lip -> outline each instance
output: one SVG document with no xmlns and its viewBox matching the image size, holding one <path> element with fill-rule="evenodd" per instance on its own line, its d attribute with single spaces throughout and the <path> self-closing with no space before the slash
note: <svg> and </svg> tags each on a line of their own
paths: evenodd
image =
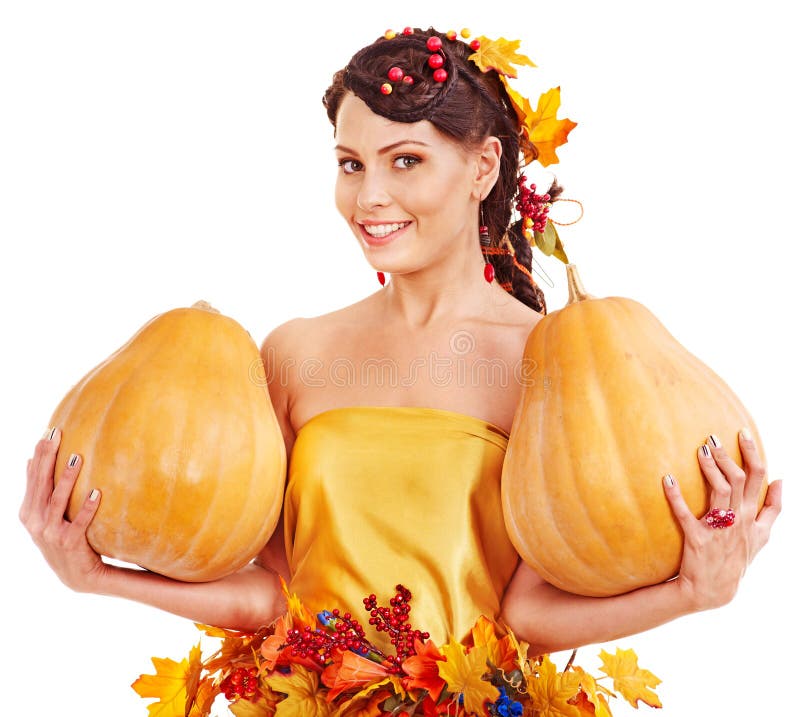
<svg viewBox="0 0 800 717">
<path fill-rule="evenodd" d="M 364 242 L 369 245 L 374 247 L 386 245 L 405 232 L 412 223 L 407 220 L 405 226 L 383 237 L 375 237 L 371 235 L 365 230 L 364 226 L 375 226 L 385 224 L 401 223 L 402 222 L 382 221 L 371 221 L 357 222 L 360 233 Z"/>
</svg>

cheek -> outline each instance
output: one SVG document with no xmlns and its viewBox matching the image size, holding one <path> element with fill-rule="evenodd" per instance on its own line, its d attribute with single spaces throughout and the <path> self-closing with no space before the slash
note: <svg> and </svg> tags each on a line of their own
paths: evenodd
<svg viewBox="0 0 800 717">
<path fill-rule="evenodd" d="M 352 214 L 352 210 L 351 191 L 348 184 L 340 174 L 337 178 L 335 185 L 334 198 L 336 207 L 340 214 L 348 220 Z"/>
</svg>

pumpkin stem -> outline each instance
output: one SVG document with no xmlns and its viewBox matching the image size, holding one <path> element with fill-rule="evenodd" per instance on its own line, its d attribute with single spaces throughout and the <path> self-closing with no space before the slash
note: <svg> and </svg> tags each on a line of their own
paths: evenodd
<svg viewBox="0 0 800 717">
<path fill-rule="evenodd" d="M 594 297 L 586 292 L 578 273 L 576 265 L 571 262 L 566 265 L 568 289 L 569 293 L 567 304 L 568 305 Z"/>
<path fill-rule="evenodd" d="M 210 304 L 203 300 L 199 300 L 193 304 L 191 308 L 204 310 L 210 312 L 219 314 L 220 312 Z"/>
</svg>

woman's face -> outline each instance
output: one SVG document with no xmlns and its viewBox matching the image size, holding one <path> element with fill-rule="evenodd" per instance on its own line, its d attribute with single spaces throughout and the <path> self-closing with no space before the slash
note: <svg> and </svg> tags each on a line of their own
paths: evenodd
<svg viewBox="0 0 800 717">
<path fill-rule="evenodd" d="M 409 123 L 395 122 L 373 113 L 361 99 L 348 92 L 340 105 L 336 126 L 336 155 L 339 166 L 336 188 L 336 206 L 358 239 L 367 259 L 377 269 L 397 273 L 411 271 L 447 258 L 460 243 L 476 252 L 478 245 L 478 208 L 480 197 L 485 195 L 480 153 L 467 151 L 443 135 L 428 121 Z"/>
</svg>

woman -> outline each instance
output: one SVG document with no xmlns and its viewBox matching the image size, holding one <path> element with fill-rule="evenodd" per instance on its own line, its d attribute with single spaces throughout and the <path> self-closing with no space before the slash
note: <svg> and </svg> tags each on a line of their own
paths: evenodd
<svg viewBox="0 0 800 717">
<path fill-rule="evenodd" d="M 86 542 L 85 531 L 102 498 L 93 490 L 73 523 L 62 520 L 66 502 L 81 464 L 78 455 L 53 491 L 53 465 L 60 435 L 57 426 L 40 441 L 28 466 L 28 488 L 19 514 L 53 570 L 72 589 L 131 598 L 205 623 L 251 630 L 270 622 L 285 611 L 279 576 L 313 608 L 339 607 L 355 611 L 364 594 L 389 591 L 402 581 L 414 593 L 415 621 L 439 644 L 451 633 L 460 638 L 482 612 L 502 619 L 539 654 L 642 631 L 684 614 L 723 605 L 732 598 L 744 570 L 766 540 L 780 508 L 780 483 L 771 484 L 765 506 L 757 515 L 756 494 L 765 470 L 751 440 L 739 438 L 746 469 L 741 470 L 711 436 L 697 457 L 712 489 L 712 506 L 734 508 L 738 520 L 733 528 L 711 531 L 688 511 L 676 483 L 665 480 L 665 494 L 685 533 L 687 546 L 677 580 L 605 599 L 579 597 L 554 589 L 519 561 L 503 529 L 498 483 L 506 442 L 522 387 L 516 371 L 527 336 L 545 312 L 543 296 L 530 276 L 530 248 L 517 230 L 509 232 L 514 253 L 502 253 L 518 179 L 519 120 L 497 73 L 479 71 L 466 44 L 433 31 L 418 31 L 379 41 L 356 54 L 325 94 L 325 105 L 335 129 L 338 174 L 336 203 L 372 266 L 392 281 L 360 302 L 317 318 L 293 320 L 275 329 L 262 344 L 271 396 L 291 459 L 282 522 L 254 564 L 214 583 L 184 584 L 160 576 L 105 564 Z M 435 76 L 427 58 L 440 53 L 447 76 Z M 487 365 L 499 375 L 500 385 L 483 375 Z M 395 378 L 387 388 L 376 364 Z M 431 50 L 429 37 L 438 36 L 443 50 Z M 496 280 L 484 269 L 487 259 L 495 266 Z M 403 75 L 386 81 L 395 66 Z"/>
</svg>

